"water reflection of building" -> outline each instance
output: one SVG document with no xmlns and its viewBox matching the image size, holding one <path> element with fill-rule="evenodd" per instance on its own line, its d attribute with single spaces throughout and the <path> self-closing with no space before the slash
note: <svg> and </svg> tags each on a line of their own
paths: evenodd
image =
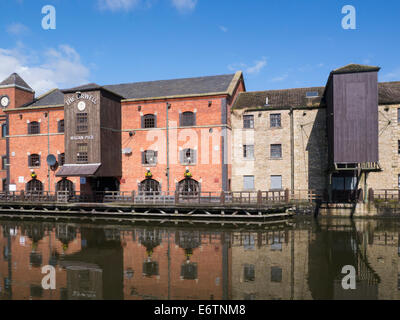
<svg viewBox="0 0 400 320">
<path fill-rule="evenodd" d="M 224 270 L 223 261 L 223 252 L 228 250 L 228 246 L 223 244 L 224 238 L 223 233 L 203 232 L 197 231 L 153 230 L 139 229 L 125 234 L 124 243 L 124 268 L 125 272 L 124 287 L 124 295 L 126 299 L 138 300 L 145 299 L 222 299 L 225 291 L 227 291 L 228 275 Z M 157 272 L 151 268 L 152 272 L 144 272 L 143 260 L 146 266 L 151 261 L 153 269 L 157 263 Z"/>
<path fill-rule="evenodd" d="M 5 223 L 0 223 L 0 247 L 3 253 L 0 259 L 0 299 L 13 299 L 17 300 L 40 299 L 61 299 L 63 295 L 62 287 L 66 287 L 66 276 L 62 269 L 58 264 L 58 257 L 64 254 L 72 253 L 80 250 L 81 242 L 78 234 L 74 240 L 68 242 L 68 249 L 56 236 L 54 224 L 45 223 L 23 222 L 7 222 Z M 44 275 L 41 272 L 41 267 L 49 264 L 56 267 L 57 290 L 53 291 L 42 290 L 41 282 Z"/>
<path fill-rule="evenodd" d="M 287 228 L 279 228 L 279 229 L 260 232 L 241 232 L 233 233 L 232 239 L 231 260 L 232 286 L 230 298 L 236 300 L 260 300 L 295 299 L 308 299 L 311 297 L 306 282 L 308 271 L 307 265 L 308 259 L 307 247 L 308 249 L 309 233 L 307 230 L 300 230 L 294 231 Z"/>
</svg>

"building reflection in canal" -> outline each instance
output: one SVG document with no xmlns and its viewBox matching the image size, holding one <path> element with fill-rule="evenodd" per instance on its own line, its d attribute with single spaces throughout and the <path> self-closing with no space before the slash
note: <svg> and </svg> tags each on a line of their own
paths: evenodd
<svg viewBox="0 0 400 320">
<path fill-rule="evenodd" d="M 209 229 L 190 227 L 174 227 L 85 224 L 0 220 L 0 299 L 51 299 L 126 299 L 130 300 L 159 299 L 185 300 L 256 299 L 268 300 L 281 299 L 399 299 L 400 271 L 399 267 L 400 247 L 399 240 L 400 220 L 370 220 L 324 219 L 316 221 L 311 219 L 294 220 L 255 228 L 237 229 Z M 343 290 L 341 283 L 344 276 L 341 272 L 344 265 L 353 265 L 357 272 L 357 290 Z M 41 285 L 42 277 L 41 268 L 46 265 L 53 265 L 56 271 L 56 290 L 44 290 Z"/>
</svg>

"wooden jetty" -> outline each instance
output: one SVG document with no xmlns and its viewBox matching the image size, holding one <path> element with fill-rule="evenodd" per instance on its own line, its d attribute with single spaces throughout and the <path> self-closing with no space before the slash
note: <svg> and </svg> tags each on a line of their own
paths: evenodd
<svg viewBox="0 0 400 320">
<path fill-rule="evenodd" d="M 176 193 L 170 194 L 159 192 L 132 193 L 124 192 L 105 192 L 88 195 L 63 191 L 55 193 L 46 192 L 34 193 L 14 192 L 0 193 L 0 214 L 12 216 L 57 217 L 85 217 L 93 219 L 102 218 L 109 219 L 133 219 L 184 220 L 235 221 L 264 221 L 272 219 L 284 219 L 294 215 L 296 206 L 298 203 L 311 205 L 316 196 L 310 191 L 298 192 L 291 192 L 287 190 L 279 191 L 233 192 L 219 192 Z"/>
</svg>

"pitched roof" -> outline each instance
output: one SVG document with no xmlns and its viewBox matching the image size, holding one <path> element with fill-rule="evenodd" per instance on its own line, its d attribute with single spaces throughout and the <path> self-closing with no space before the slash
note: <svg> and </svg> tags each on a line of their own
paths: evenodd
<svg viewBox="0 0 400 320">
<path fill-rule="evenodd" d="M 30 107 L 36 107 L 49 106 L 64 105 L 64 94 L 58 89 L 54 89 L 37 98 L 33 103 L 28 106 Z"/>
<path fill-rule="evenodd" d="M 32 107 L 62 105 L 64 104 L 64 93 L 80 91 L 101 90 L 105 90 L 120 96 L 124 99 L 146 99 L 190 95 L 196 95 L 218 93 L 229 93 L 232 84 L 237 76 L 241 76 L 241 72 L 236 74 L 191 78 L 132 83 L 101 86 L 95 83 L 92 83 L 68 89 L 58 90 L 60 89 L 54 89 L 38 98 L 31 104 L 24 107 Z"/>
<path fill-rule="evenodd" d="M 33 89 L 16 73 L 14 73 L 10 75 L 10 76 L 0 83 L 0 87 L 5 86 L 16 86 L 27 90 L 33 92 Z"/>
<path fill-rule="evenodd" d="M 398 82 L 383 82 L 378 84 L 379 92 L 379 104 L 395 104 L 400 103 L 400 81 L 396 81 Z"/>
<path fill-rule="evenodd" d="M 375 66 L 371 66 L 356 64 L 350 64 L 337 69 L 336 69 L 331 72 L 331 74 L 336 74 L 351 73 L 366 72 L 379 71 L 380 69 L 380 67 Z"/>
<path fill-rule="evenodd" d="M 228 92 L 230 85 L 236 74 L 229 74 L 227 75 L 211 76 L 179 79 L 143 82 L 113 85 L 108 85 L 104 87 L 122 96 L 126 99 L 142 99 L 166 97 L 192 95 L 199 95 L 203 94 Z"/>
<path fill-rule="evenodd" d="M 325 87 L 311 87 L 309 88 L 301 88 L 278 90 L 274 90 L 254 92 L 244 92 L 240 93 L 234 104 L 233 109 L 250 108 L 271 108 L 298 107 L 314 107 L 323 105 L 322 97 L 324 96 Z M 388 82 L 378 83 L 378 90 L 379 104 L 395 104 L 400 103 L 400 81 L 398 82 Z M 319 93 L 319 97 L 313 98 L 307 98 L 305 93 L 315 91 Z M 267 96 L 270 104 L 266 105 L 266 100 Z"/>
<path fill-rule="evenodd" d="M 321 99 L 325 89 L 325 87 L 310 87 L 308 88 L 301 88 L 278 90 L 273 90 L 253 92 L 244 92 L 240 93 L 234 104 L 234 109 L 243 108 L 274 108 L 285 107 L 316 106 L 320 105 Z M 306 96 L 307 92 L 318 92 L 318 97 L 307 98 Z M 266 105 L 266 99 L 268 96 L 268 105 Z"/>
</svg>

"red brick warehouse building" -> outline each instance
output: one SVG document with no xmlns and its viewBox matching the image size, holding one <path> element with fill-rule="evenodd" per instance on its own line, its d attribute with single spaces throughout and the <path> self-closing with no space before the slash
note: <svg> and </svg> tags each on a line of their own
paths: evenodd
<svg viewBox="0 0 400 320">
<path fill-rule="evenodd" d="M 33 90 L 16 73 L 0 84 L 0 99 L 5 97 L 0 116 L 4 124 L 3 135 L 0 146 L 0 151 L 4 157 L 3 190 L 28 191 L 38 190 L 52 191 L 72 189 L 90 194 L 94 191 L 116 190 L 121 191 L 167 191 L 174 192 L 177 188 L 182 191 L 205 191 L 216 192 L 230 189 L 230 110 L 239 92 L 246 91 L 242 72 L 236 74 L 101 86 L 94 84 L 64 90 L 54 89 L 35 99 Z M 58 160 L 54 166 L 48 166 L 47 159 L 50 154 Z"/>
</svg>

